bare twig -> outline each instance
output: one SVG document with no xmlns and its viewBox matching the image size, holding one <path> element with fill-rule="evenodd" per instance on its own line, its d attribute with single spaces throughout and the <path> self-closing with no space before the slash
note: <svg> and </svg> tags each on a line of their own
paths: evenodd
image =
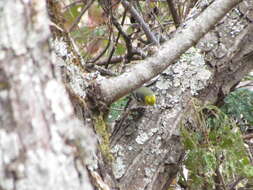
<svg viewBox="0 0 253 190">
<path fill-rule="evenodd" d="M 70 28 L 68 32 L 71 32 L 80 21 L 82 17 L 92 4 L 93 4 L 94 0 L 90 0 L 87 4 L 82 10 L 80 14 L 76 20 L 74 22 Z"/>
<path fill-rule="evenodd" d="M 109 64 L 113 64 L 121 62 L 126 59 L 126 56 L 128 55 L 125 55 L 121 56 L 116 56 L 112 57 L 109 63 Z M 108 63 L 108 59 L 107 58 L 105 59 L 100 61 L 95 64 L 99 65 L 106 65 Z M 131 61 L 136 60 L 142 60 L 143 58 L 135 56 L 134 55 L 131 59 Z"/>
<path fill-rule="evenodd" d="M 112 22 L 124 39 L 126 45 L 127 51 L 127 57 L 125 58 L 130 59 L 131 59 L 132 55 L 132 45 L 130 37 L 124 32 L 121 26 L 118 22 L 116 18 L 112 15 L 111 14 L 111 18 Z"/>
<path fill-rule="evenodd" d="M 76 5 L 77 4 L 81 3 L 82 1 L 83 0 L 78 0 L 76 1 L 71 3 L 65 6 L 64 9 L 66 9 L 71 8 L 71 7 Z"/>
<path fill-rule="evenodd" d="M 247 134 L 243 136 L 244 141 L 245 140 L 248 140 L 253 138 L 253 133 L 249 133 L 251 134 Z"/>
<path fill-rule="evenodd" d="M 233 190 L 238 183 L 244 179 L 243 177 L 239 177 L 237 180 L 228 185 L 228 190 Z"/>
<path fill-rule="evenodd" d="M 217 177 L 219 182 L 221 183 L 222 187 L 223 190 L 228 190 L 223 177 L 220 171 L 219 166 L 218 167 L 216 170 Z M 219 185 L 221 184 L 216 184 Z M 219 189 L 221 188 L 216 188 Z"/>
<path fill-rule="evenodd" d="M 117 76 L 117 74 L 109 70 L 99 66 L 95 65 L 91 63 L 85 65 L 86 69 L 90 70 L 94 70 L 98 71 L 103 75 L 113 76 Z"/>
<path fill-rule="evenodd" d="M 115 45 L 113 47 L 112 51 L 111 51 L 109 56 L 108 59 L 106 66 L 107 68 L 108 66 L 108 65 L 110 62 L 115 51 L 115 47 L 117 46 L 121 33 L 119 29 L 119 32 L 115 42 Z M 122 26 L 124 24 L 126 15 L 126 11 L 124 11 L 124 12 L 121 24 Z M 111 18 L 114 19 L 113 14 Z M 129 49 L 130 48 L 127 48 L 127 52 Z M 127 45 L 126 45 L 127 47 L 129 46 Z M 122 29 L 121 31 L 123 31 Z M 113 23 L 113 20 L 112 21 Z M 128 52 L 127 53 L 128 55 Z"/>
<path fill-rule="evenodd" d="M 167 3 L 171 13 L 173 20 L 177 29 L 178 25 L 179 27 L 181 20 L 180 22 L 180 18 L 176 10 L 175 6 L 173 2 L 173 0 L 167 0 Z"/>
<path fill-rule="evenodd" d="M 184 18 L 188 15 L 190 11 L 194 6 L 196 4 L 197 0 L 190 0 L 192 1 L 187 1 L 187 5 L 186 5 L 184 14 Z"/>
<path fill-rule="evenodd" d="M 131 14 L 140 25 L 144 32 L 145 32 L 145 36 L 146 35 L 148 40 L 152 43 L 156 45 L 159 45 L 159 43 L 155 36 L 152 32 L 149 27 L 145 22 L 144 20 L 140 15 L 136 9 L 132 6 L 125 0 L 123 0 L 121 1 L 122 5 L 126 8 L 125 9 L 129 10 Z"/>
<path fill-rule="evenodd" d="M 88 63 L 94 63 L 100 59 L 105 53 L 109 47 L 111 43 L 111 31 L 109 37 L 109 42 L 108 42 L 106 47 L 105 48 L 97 57 L 92 60 L 87 62 Z"/>
</svg>

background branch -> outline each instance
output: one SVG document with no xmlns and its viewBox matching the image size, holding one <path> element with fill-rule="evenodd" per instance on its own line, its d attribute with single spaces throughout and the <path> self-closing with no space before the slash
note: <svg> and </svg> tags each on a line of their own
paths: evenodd
<svg viewBox="0 0 253 190">
<path fill-rule="evenodd" d="M 176 3 L 173 3 L 173 0 L 167 0 L 167 3 L 171 14 L 176 27 L 177 28 L 180 24 L 180 18 L 177 12 L 174 4 Z"/>
<path fill-rule="evenodd" d="M 152 43 L 156 45 L 159 45 L 159 43 L 155 36 L 150 29 L 150 27 L 146 24 L 144 20 L 140 15 L 136 9 L 132 6 L 125 0 L 123 0 L 121 1 L 122 5 L 126 8 L 125 9 L 129 10 L 131 14 L 140 25 L 140 26 L 143 30 L 145 34 L 146 35 L 148 40 Z"/>
</svg>

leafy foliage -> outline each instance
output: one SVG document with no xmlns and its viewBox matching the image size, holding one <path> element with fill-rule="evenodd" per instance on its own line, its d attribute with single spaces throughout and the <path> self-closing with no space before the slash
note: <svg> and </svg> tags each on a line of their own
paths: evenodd
<svg viewBox="0 0 253 190">
<path fill-rule="evenodd" d="M 243 177 L 248 178 L 253 177 L 253 167 L 250 162 L 242 137 L 241 132 L 236 125 L 227 115 L 217 108 L 212 106 L 201 108 L 196 108 L 196 121 L 192 122 L 189 127 L 182 127 L 181 133 L 182 135 L 182 141 L 187 152 L 187 157 L 185 161 L 185 165 L 189 172 L 188 180 L 184 182 L 191 189 L 215 189 L 215 186 L 224 184 L 227 185 L 235 180 L 236 177 Z"/>
<path fill-rule="evenodd" d="M 123 112 L 126 105 L 128 101 L 128 98 L 126 97 L 124 98 L 122 98 L 112 104 L 110 110 L 108 120 L 108 122 L 112 122 L 119 118 L 122 112 Z"/>
<path fill-rule="evenodd" d="M 151 42 L 147 39 L 147 35 L 143 30 L 142 25 L 130 11 L 118 0 L 112 0 L 105 3 L 102 1 L 97 0 L 91 1 L 79 1 L 69 0 L 67 5 L 65 1 L 59 1 L 59 9 L 61 8 L 62 15 L 62 20 L 64 24 L 64 30 L 68 31 L 80 54 L 84 59 L 85 61 L 97 64 L 107 61 L 107 63 L 99 65 L 106 68 L 111 64 L 116 62 L 120 64 L 113 64 L 110 69 L 120 73 L 124 67 L 126 62 L 128 63 L 145 58 L 152 50 Z M 169 34 L 175 27 L 173 24 L 173 20 L 166 1 L 133 1 L 131 5 L 140 16 L 150 29 L 159 39 Z M 178 2 L 176 7 L 178 15 L 183 19 L 189 11 L 191 6 L 189 6 L 190 2 Z M 113 22 L 113 18 L 116 18 L 117 23 Z M 120 55 L 122 59 L 118 59 Z M 124 61 L 126 57 L 128 61 Z M 117 60 L 113 62 L 110 60 Z"/>
<path fill-rule="evenodd" d="M 223 111 L 228 115 L 234 118 L 239 124 L 241 128 L 242 129 L 246 130 L 248 125 L 253 125 L 253 92 L 247 89 L 238 89 L 225 98 L 225 103 L 223 107 L 222 106 L 222 111 Z"/>
<path fill-rule="evenodd" d="M 244 81 L 253 81 L 253 73 L 250 73 L 244 77 Z"/>
</svg>

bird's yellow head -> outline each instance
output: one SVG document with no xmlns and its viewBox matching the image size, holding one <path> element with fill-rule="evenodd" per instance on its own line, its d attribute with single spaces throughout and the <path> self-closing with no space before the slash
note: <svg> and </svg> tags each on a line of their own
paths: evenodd
<svg viewBox="0 0 253 190">
<path fill-rule="evenodd" d="M 146 105 L 150 105 L 153 106 L 156 102 L 156 96 L 154 95 L 148 95 L 146 96 L 145 97 L 145 103 Z"/>
</svg>

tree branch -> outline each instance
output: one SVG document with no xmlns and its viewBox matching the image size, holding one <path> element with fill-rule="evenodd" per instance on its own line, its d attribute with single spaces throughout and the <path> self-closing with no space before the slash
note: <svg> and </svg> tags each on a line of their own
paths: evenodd
<svg viewBox="0 0 253 190">
<path fill-rule="evenodd" d="M 176 28 L 180 25 L 180 18 L 176 10 L 174 4 L 176 4 L 172 1 L 174 0 L 167 0 L 167 3 L 172 16 L 173 20 L 175 24 Z"/>
<path fill-rule="evenodd" d="M 139 15 L 138 11 L 125 0 L 122 0 L 122 4 L 125 8 L 125 9 L 129 10 L 131 14 L 136 20 L 138 22 L 145 33 L 147 37 L 150 42 L 156 44 L 154 45 L 159 45 L 159 43 L 155 36 L 152 32 L 149 27 L 145 22 L 141 16 Z"/>
<path fill-rule="evenodd" d="M 101 90 L 102 96 L 104 98 L 104 102 L 109 104 L 132 91 L 159 74 L 175 61 L 179 56 L 192 46 L 196 44 L 200 38 L 204 36 L 226 13 L 236 5 L 243 0 L 217 0 L 211 4 L 208 8 L 194 20 L 185 28 L 181 31 L 176 33 L 174 37 L 163 45 L 157 53 L 153 56 L 135 65 L 129 69 L 129 71 L 117 77 L 113 78 L 105 79 L 98 82 Z"/>
<path fill-rule="evenodd" d="M 87 5 L 83 8 L 80 14 L 71 26 L 68 32 L 71 32 L 77 25 L 80 21 L 82 17 L 92 4 L 93 4 L 94 0 L 90 0 Z"/>
</svg>

